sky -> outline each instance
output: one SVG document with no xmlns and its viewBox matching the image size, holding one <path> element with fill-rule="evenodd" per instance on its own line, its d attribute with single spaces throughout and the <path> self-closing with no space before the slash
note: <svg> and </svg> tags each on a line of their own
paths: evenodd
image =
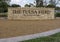
<svg viewBox="0 0 60 42">
<path fill-rule="evenodd" d="M 11 0 L 11 4 L 18 4 L 22 6 L 22 7 L 26 4 L 30 3 L 34 3 L 34 0 Z"/>
<path fill-rule="evenodd" d="M 35 0 L 11 0 L 10 4 L 18 4 L 22 6 L 23 7 L 25 6 L 23 5 L 30 3 L 34 3 Z M 60 6 L 59 4 L 56 6 Z M 49 0 L 47 0 L 47 1 L 48 1 Z"/>
</svg>

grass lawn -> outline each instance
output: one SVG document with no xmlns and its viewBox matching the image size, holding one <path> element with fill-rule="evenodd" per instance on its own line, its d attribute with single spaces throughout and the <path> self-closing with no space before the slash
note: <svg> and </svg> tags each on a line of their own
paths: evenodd
<svg viewBox="0 0 60 42">
<path fill-rule="evenodd" d="M 21 42 L 60 42 L 60 33 L 56 33 L 56 34 L 50 36 L 38 38 L 29 40 L 23 41 Z"/>
</svg>

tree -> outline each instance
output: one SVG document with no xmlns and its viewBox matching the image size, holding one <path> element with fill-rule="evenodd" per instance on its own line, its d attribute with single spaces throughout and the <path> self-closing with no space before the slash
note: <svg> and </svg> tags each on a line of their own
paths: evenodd
<svg viewBox="0 0 60 42">
<path fill-rule="evenodd" d="M 9 3 L 11 0 L 0 0 L 0 13 L 3 12 L 7 12 L 8 10 L 9 5 L 10 7 Z"/>
<path fill-rule="evenodd" d="M 48 3 L 47 0 L 43 0 L 45 1 L 43 3 L 44 7 L 46 7 Z"/>
<path fill-rule="evenodd" d="M 0 2 L 5 2 L 10 5 L 11 0 L 0 0 Z"/>
<path fill-rule="evenodd" d="M 0 0 L 0 13 L 3 12 L 7 12 L 8 10 L 9 5 L 5 2 Z"/>
<path fill-rule="evenodd" d="M 27 4 L 25 4 L 25 7 L 31 7 L 31 5 Z"/>
<path fill-rule="evenodd" d="M 21 6 L 16 4 L 12 4 L 11 8 L 12 7 L 21 7 Z"/>
<path fill-rule="evenodd" d="M 56 6 L 59 2 L 60 0 L 50 0 L 50 4 L 55 6 L 56 8 Z"/>
<path fill-rule="evenodd" d="M 35 5 L 31 3 L 27 4 L 25 4 L 25 7 L 35 7 Z"/>
<path fill-rule="evenodd" d="M 43 0 L 36 0 L 36 7 L 42 7 L 43 5 Z"/>
</svg>

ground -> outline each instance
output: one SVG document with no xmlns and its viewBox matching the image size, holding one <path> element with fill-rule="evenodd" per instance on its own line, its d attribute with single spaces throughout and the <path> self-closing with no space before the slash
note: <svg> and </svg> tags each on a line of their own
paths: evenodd
<svg viewBox="0 0 60 42">
<path fill-rule="evenodd" d="M 60 19 L 56 19 L 52 20 L 40 20 L 30 21 L 32 20 L 28 21 L 23 21 L 19 20 L 21 21 L 17 20 L 19 21 L 9 20 L 0 20 L 0 38 L 4 38 L 13 37 L 24 35 L 26 35 L 38 33 L 43 32 L 54 29 L 60 28 Z"/>
</svg>

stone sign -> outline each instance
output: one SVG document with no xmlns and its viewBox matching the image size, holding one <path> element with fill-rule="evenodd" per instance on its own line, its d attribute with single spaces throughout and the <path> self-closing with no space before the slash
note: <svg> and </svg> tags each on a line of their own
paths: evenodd
<svg viewBox="0 0 60 42">
<path fill-rule="evenodd" d="M 25 7 L 27 8 L 23 8 L 17 7 L 19 8 L 15 7 L 17 8 L 8 8 L 8 19 L 19 20 L 36 20 L 49 19 L 54 19 L 54 8 L 31 8 Z"/>
</svg>

